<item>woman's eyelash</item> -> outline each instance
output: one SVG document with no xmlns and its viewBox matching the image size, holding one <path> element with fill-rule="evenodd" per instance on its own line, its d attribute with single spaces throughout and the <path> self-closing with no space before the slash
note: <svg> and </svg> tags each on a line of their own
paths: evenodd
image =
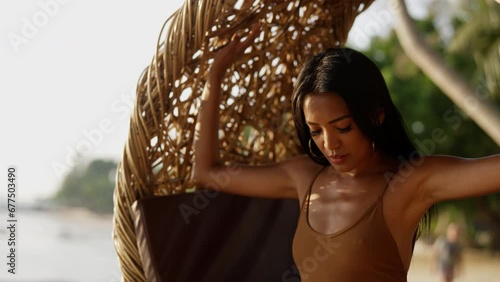
<svg viewBox="0 0 500 282">
<path fill-rule="evenodd" d="M 314 131 L 310 131 L 310 135 L 312 136 L 316 136 L 319 135 L 320 131 L 321 130 L 312 130 Z"/>
<path fill-rule="evenodd" d="M 352 131 L 352 124 L 348 126 L 343 128 L 337 128 L 337 130 L 341 133 L 345 133 L 350 131 L 351 129 Z M 321 130 L 311 130 L 310 133 L 311 136 L 316 136 L 320 134 L 321 132 Z"/>
<path fill-rule="evenodd" d="M 352 128 L 352 124 L 344 128 L 337 128 L 339 132 L 347 132 L 351 130 Z"/>
</svg>

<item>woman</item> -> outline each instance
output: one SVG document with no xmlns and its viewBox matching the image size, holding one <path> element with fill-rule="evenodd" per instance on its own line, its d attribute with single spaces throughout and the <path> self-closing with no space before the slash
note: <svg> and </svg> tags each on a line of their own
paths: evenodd
<svg viewBox="0 0 500 282">
<path fill-rule="evenodd" d="M 400 116 L 393 104 L 380 71 L 368 58 L 356 51 L 344 48 L 328 50 L 315 56 L 306 63 L 299 76 L 293 98 L 294 120 L 301 145 L 308 154 L 270 165 L 239 167 L 237 173 L 232 173 L 227 185 L 215 188 L 225 192 L 255 197 L 282 198 L 296 198 L 300 200 L 301 211 L 293 246 L 293 255 L 303 281 L 405 281 L 419 224 L 431 207 L 440 201 L 483 195 L 500 191 L 500 155 L 477 159 L 465 159 L 448 156 L 419 156 L 406 132 Z M 194 145 L 193 181 L 200 187 L 212 182 L 212 176 L 230 169 L 218 163 L 218 143 L 217 130 L 221 83 L 226 71 L 259 34 L 259 26 L 255 25 L 243 41 L 237 36 L 217 54 L 208 75 L 198 116 Z M 288 279 L 284 274 L 283 281 Z"/>
</svg>

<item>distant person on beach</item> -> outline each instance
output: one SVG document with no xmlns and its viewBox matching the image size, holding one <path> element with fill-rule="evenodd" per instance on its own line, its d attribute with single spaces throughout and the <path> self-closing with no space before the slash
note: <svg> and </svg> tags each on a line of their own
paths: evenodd
<svg viewBox="0 0 500 282">
<path fill-rule="evenodd" d="M 442 236 L 437 239 L 433 247 L 435 263 L 438 269 L 443 281 L 448 282 L 454 281 L 457 273 L 457 270 L 461 268 L 462 264 L 462 247 L 459 241 L 459 229 L 458 225 L 452 223 L 447 226 L 446 236 Z"/>
</svg>

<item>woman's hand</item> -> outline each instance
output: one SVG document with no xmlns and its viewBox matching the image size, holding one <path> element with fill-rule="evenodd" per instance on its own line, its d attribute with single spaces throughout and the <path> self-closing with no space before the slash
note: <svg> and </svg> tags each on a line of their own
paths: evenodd
<svg viewBox="0 0 500 282">
<path fill-rule="evenodd" d="M 232 36 L 231 40 L 228 45 L 227 45 L 218 52 L 215 57 L 211 67 L 209 73 L 210 78 L 221 80 L 225 74 L 226 70 L 243 54 L 244 50 L 252 44 L 257 36 L 260 34 L 260 23 L 255 23 L 252 28 L 243 41 L 240 38 L 245 37 L 237 33 Z"/>
<path fill-rule="evenodd" d="M 222 81 L 226 72 L 236 60 L 240 59 L 246 48 L 250 46 L 260 33 L 260 24 L 253 25 L 249 33 L 242 36 L 235 34 L 227 45 L 216 53 L 205 83 L 197 118 L 193 144 L 193 155 L 192 180 L 198 188 L 205 187 L 229 193 L 252 197 L 269 198 L 298 198 L 297 187 L 307 186 L 309 181 L 319 170 L 319 166 L 305 156 L 282 162 L 273 164 L 253 166 L 227 166 L 220 160 L 219 123 L 220 101 Z"/>
</svg>

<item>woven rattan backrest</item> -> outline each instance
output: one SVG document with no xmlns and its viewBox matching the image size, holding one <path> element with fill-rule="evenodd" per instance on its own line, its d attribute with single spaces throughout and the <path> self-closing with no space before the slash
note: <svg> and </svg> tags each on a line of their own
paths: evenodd
<svg viewBox="0 0 500 282">
<path fill-rule="evenodd" d="M 290 109 L 293 84 L 302 64 L 310 55 L 330 47 L 343 45 L 356 16 L 370 5 L 372 1 L 247 1 L 187 0 L 182 7 L 171 16 L 162 30 L 154 57 L 139 79 L 135 107 L 130 123 L 130 131 L 118 172 L 115 200 L 114 238 L 122 269 L 124 279 L 128 281 L 143 281 L 144 277 L 137 249 L 133 225 L 129 212 L 130 207 L 135 200 L 151 195 L 166 195 L 184 192 L 193 186 L 189 179 L 191 168 L 193 135 L 198 106 L 207 71 L 215 52 L 229 41 L 234 32 L 249 28 L 256 21 L 262 22 L 262 32 L 250 52 L 245 53 L 229 72 L 224 81 L 221 106 L 220 125 L 221 159 L 226 162 L 253 163 L 267 163 L 281 160 L 299 153 Z"/>
</svg>

